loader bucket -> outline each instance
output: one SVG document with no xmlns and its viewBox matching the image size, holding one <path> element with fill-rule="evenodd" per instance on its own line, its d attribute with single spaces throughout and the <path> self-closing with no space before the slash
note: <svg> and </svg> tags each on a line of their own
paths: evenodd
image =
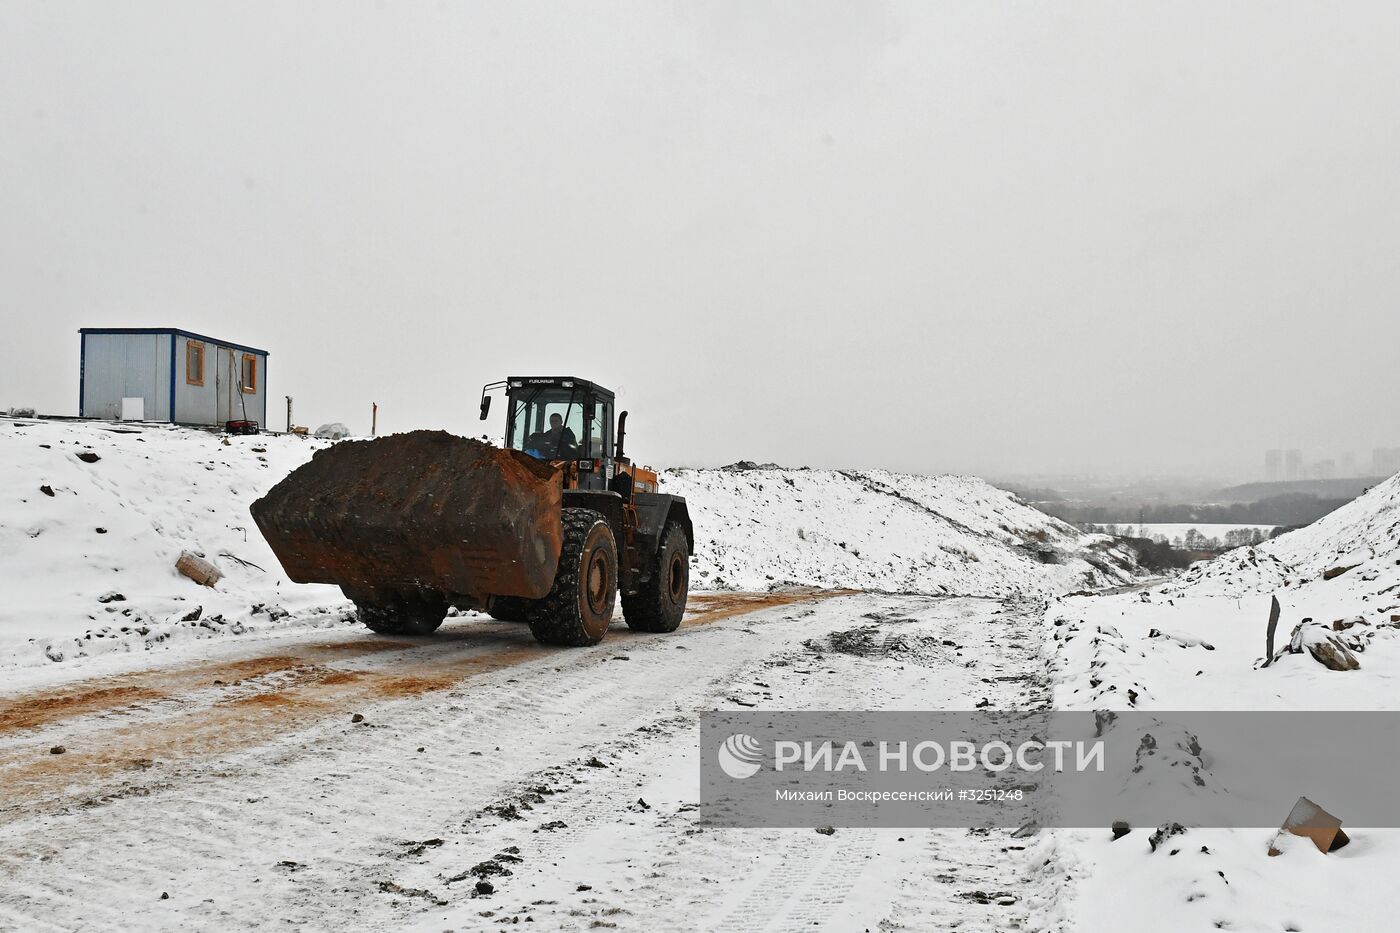
<svg viewBox="0 0 1400 933">
<path fill-rule="evenodd" d="M 364 441 L 345 441 L 320 451 L 250 507 L 256 523 L 292 581 L 336 584 L 347 588 L 423 587 L 481 602 L 488 596 L 544 597 L 553 584 L 562 543 L 561 486 L 555 467 L 522 453 L 439 431 L 422 430 Z"/>
</svg>

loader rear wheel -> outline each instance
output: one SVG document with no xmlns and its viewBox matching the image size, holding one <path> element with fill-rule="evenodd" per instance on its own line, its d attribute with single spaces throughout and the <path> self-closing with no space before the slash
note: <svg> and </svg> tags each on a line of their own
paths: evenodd
<svg viewBox="0 0 1400 933">
<path fill-rule="evenodd" d="M 622 597 L 624 616 L 628 626 L 635 631 L 662 633 L 675 631 L 681 623 L 688 596 L 688 545 L 684 530 L 679 523 L 669 522 L 664 530 L 657 556 L 657 563 L 649 580 L 643 584 L 635 595 Z"/>
<path fill-rule="evenodd" d="M 346 595 L 354 601 L 359 619 L 370 629 L 380 634 L 422 636 L 431 634 L 438 629 L 445 617 L 448 607 L 447 598 L 430 590 L 375 590 L 347 590 Z"/>
<path fill-rule="evenodd" d="M 532 633 L 539 642 L 552 645 L 585 646 L 596 644 L 603 639 L 611 622 L 616 601 L 618 560 L 615 541 L 608 523 L 599 512 L 580 508 L 564 508 L 562 512 L 563 542 L 553 587 L 548 595 L 530 605 L 528 617 Z"/>
</svg>

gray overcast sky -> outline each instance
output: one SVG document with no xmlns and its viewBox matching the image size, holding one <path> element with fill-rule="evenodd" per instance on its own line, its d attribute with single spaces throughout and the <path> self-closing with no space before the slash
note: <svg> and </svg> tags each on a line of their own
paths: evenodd
<svg viewBox="0 0 1400 933">
<path fill-rule="evenodd" d="M 508 373 L 573 373 L 618 388 L 631 415 L 632 452 L 659 465 L 772 459 L 791 464 L 1018 473 L 1053 469 L 1171 470 L 1218 463 L 1257 464 L 1270 445 L 1337 451 L 1400 444 L 1397 288 L 1400 284 L 1400 3 L 700 3 L 0 2 L 0 404 L 76 411 L 79 326 L 177 326 L 271 349 L 271 410 L 292 393 L 300 422 L 343 421 L 366 432 L 373 400 L 388 431 L 431 425 L 475 434 L 478 387 Z"/>
</svg>

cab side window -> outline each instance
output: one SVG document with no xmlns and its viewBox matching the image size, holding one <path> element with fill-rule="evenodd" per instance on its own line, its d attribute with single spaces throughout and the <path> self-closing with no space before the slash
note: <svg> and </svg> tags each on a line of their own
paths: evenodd
<svg viewBox="0 0 1400 933">
<path fill-rule="evenodd" d="M 611 447 L 612 423 L 611 418 L 612 402 L 599 402 L 594 407 L 594 417 L 588 427 L 588 445 L 587 456 L 597 459 L 610 458 L 612 454 Z"/>
</svg>

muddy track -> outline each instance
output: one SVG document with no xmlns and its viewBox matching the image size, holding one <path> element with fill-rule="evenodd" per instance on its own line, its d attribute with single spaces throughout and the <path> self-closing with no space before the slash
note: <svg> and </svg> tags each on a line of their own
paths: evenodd
<svg viewBox="0 0 1400 933">
<path fill-rule="evenodd" d="M 248 748 L 365 705 L 447 691 L 477 675 L 548 658 L 561 650 L 537 645 L 524 625 L 468 621 L 427 639 L 371 637 L 339 643 L 316 641 L 281 648 L 276 654 L 113 676 L 0 700 L 0 825 L 26 812 L 79 797 L 93 801 L 115 791 L 103 785 L 120 784 L 160 761 L 167 777 L 208 759 Z M 730 593 L 695 595 L 681 631 L 759 610 L 846 595 L 851 592 L 802 590 L 760 594 Z M 604 643 L 590 651 L 601 664 L 641 638 L 678 637 L 638 634 L 617 623 Z"/>
</svg>

